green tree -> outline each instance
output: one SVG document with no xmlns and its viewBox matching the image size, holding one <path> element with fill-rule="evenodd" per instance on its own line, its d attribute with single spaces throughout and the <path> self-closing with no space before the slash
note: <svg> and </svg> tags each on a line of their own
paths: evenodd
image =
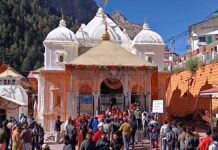
<svg viewBox="0 0 218 150">
<path fill-rule="evenodd" d="M 200 62 L 198 58 L 193 58 L 189 59 L 186 63 L 186 66 L 187 70 L 192 71 L 190 72 L 195 73 L 201 65 L 202 64 L 201 60 Z"/>
</svg>

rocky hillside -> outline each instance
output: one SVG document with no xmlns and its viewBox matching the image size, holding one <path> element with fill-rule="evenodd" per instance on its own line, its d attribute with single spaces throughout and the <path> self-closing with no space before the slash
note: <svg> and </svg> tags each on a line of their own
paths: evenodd
<svg viewBox="0 0 218 150">
<path fill-rule="evenodd" d="M 126 29 L 128 34 L 129 34 L 130 38 L 132 39 L 142 30 L 142 26 L 134 23 L 129 22 L 128 20 L 121 12 L 117 11 L 113 14 L 112 19 L 113 17 L 113 19 L 118 25 L 119 26 L 123 29 Z"/>
</svg>

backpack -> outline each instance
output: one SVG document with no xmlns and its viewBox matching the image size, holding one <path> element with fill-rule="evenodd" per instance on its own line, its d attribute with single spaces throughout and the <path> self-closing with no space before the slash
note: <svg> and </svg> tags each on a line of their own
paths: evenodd
<svg viewBox="0 0 218 150">
<path fill-rule="evenodd" d="M 195 145 L 194 141 L 194 137 L 192 136 L 188 136 L 186 142 L 186 148 L 189 149 L 194 149 L 195 148 L 194 144 Z"/>
<path fill-rule="evenodd" d="M 172 131 L 168 131 L 166 134 L 166 140 L 167 144 L 173 144 L 175 137 L 174 136 L 174 132 Z"/>
<path fill-rule="evenodd" d="M 136 122 L 132 122 L 130 123 L 133 130 L 134 131 L 138 130 L 137 129 L 137 123 Z"/>
<path fill-rule="evenodd" d="M 179 137 L 178 133 L 178 129 L 177 128 L 173 128 L 172 130 L 174 134 L 175 140 L 178 140 L 178 135 Z"/>
<path fill-rule="evenodd" d="M 218 144 L 214 142 L 212 142 L 211 146 L 212 150 L 215 150 L 213 149 L 217 150 L 218 148 Z"/>
<path fill-rule="evenodd" d="M 120 127 L 120 124 L 118 123 L 114 123 L 112 127 L 113 129 L 112 128 L 112 133 L 114 133 L 118 131 Z"/>
<path fill-rule="evenodd" d="M 195 136 L 193 138 L 194 142 L 193 140 L 194 144 L 194 147 L 198 147 L 199 143 L 199 138 Z"/>
</svg>

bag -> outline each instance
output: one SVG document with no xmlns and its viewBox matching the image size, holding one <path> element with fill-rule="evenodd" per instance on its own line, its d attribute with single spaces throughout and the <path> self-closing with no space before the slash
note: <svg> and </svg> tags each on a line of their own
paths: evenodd
<svg viewBox="0 0 218 150">
<path fill-rule="evenodd" d="M 198 147 L 199 143 L 199 138 L 195 136 L 194 137 L 193 141 L 194 139 L 194 147 Z"/>
<path fill-rule="evenodd" d="M 166 133 L 166 140 L 167 144 L 173 144 L 175 136 L 174 138 L 174 132 L 172 131 L 170 131 Z"/>
<path fill-rule="evenodd" d="M 194 140 L 193 136 L 189 136 L 187 139 L 186 144 L 186 148 L 189 149 L 194 149 L 195 148 L 194 144 Z"/>
<path fill-rule="evenodd" d="M 178 140 L 178 135 L 179 137 L 178 133 L 178 129 L 177 128 L 173 128 L 172 130 L 174 134 L 175 140 Z"/>
</svg>

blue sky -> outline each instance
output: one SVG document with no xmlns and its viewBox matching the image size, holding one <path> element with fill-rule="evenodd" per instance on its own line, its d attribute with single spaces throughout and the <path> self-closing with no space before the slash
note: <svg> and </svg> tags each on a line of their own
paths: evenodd
<svg viewBox="0 0 218 150">
<path fill-rule="evenodd" d="M 152 30 L 156 31 L 162 36 L 165 41 L 171 37 L 183 32 L 187 30 L 189 25 L 196 23 L 202 20 L 218 8 L 218 0 L 109 0 L 109 2 L 105 9 L 107 13 L 112 14 L 117 10 L 121 11 L 129 20 L 129 21 L 134 22 L 139 24 L 143 24 L 145 17 Z M 184 54 L 186 51 L 187 41 L 185 37 L 176 40 L 176 49 L 180 54 Z"/>
</svg>

